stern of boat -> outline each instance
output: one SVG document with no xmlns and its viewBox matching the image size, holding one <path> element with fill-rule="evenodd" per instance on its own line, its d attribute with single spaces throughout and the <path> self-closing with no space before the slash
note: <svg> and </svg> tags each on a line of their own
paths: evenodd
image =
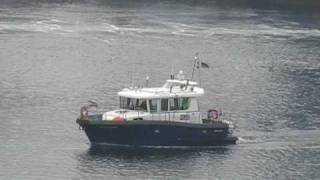
<svg viewBox="0 0 320 180">
<path fill-rule="evenodd" d="M 226 143 L 229 144 L 236 144 L 236 142 L 238 139 L 239 138 L 233 135 L 233 134 L 235 127 L 233 122 L 229 120 L 225 120 L 225 113 L 222 112 L 222 110 L 209 109 L 206 115 L 205 113 L 202 117 L 206 117 L 207 118 L 203 118 L 202 121 L 205 124 L 223 124 L 224 127 L 226 127 L 227 135 L 225 139 Z"/>
</svg>

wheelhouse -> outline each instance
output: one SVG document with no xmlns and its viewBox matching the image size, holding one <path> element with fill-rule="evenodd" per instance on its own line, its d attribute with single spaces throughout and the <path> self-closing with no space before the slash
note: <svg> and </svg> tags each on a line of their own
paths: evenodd
<svg viewBox="0 0 320 180">
<path fill-rule="evenodd" d="M 199 111 L 198 102 L 198 98 L 204 94 L 204 90 L 196 85 L 198 83 L 188 80 L 184 80 L 182 75 L 181 75 L 179 79 L 171 79 L 167 80 L 163 86 L 159 87 L 147 87 L 141 88 L 133 87 L 125 88 L 118 92 L 119 100 L 119 110 L 110 111 L 103 114 L 103 120 L 151 120 L 159 120 L 182 121 L 187 121 L 193 123 L 199 123 L 202 117 Z"/>
<path fill-rule="evenodd" d="M 185 97 L 163 98 L 157 98 L 143 99 L 123 97 L 120 97 L 120 109 L 126 110 L 130 110 L 143 111 L 151 113 L 156 113 L 178 111 L 198 111 L 198 106 L 197 99 L 193 97 Z"/>
</svg>

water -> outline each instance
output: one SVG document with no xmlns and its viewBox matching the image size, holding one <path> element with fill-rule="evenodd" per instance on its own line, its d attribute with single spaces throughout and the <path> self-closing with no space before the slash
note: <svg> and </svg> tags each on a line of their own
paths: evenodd
<svg viewBox="0 0 320 180">
<path fill-rule="evenodd" d="M 317 179 L 320 175 L 320 99 L 320 15 L 317 11 L 273 6 L 263 7 L 247 4 L 238 5 L 212 1 L 74 1 L 35 1 L 1 1 L 0 7 L 0 179 L 202 179 Z M 79 131 L 75 121 L 79 112 L 79 104 L 89 99 L 96 100 L 100 105 L 100 110 L 109 110 L 118 107 L 117 91 L 129 85 L 131 80 L 138 85 L 144 84 L 146 75 L 150 76 L 151 85 L 161 85 L 169 76 L 172 65 L 176 71 L 183 69 L 187 73 L 191 72 L 193 55 L 200 52 L 201 59 L 209 64 L 211 68 L 202 72 L 202 85 L 206 90 L 206 95 L 201 100 L 200 105 L 204 111 L 210 107 L 221 107 L 236 125 L 235 135 L 240 136 L 238 145 L 202 150 L 119 150 L 100 148 L 90 148 L 88 140 L 83 131 Z"/>
</svg>

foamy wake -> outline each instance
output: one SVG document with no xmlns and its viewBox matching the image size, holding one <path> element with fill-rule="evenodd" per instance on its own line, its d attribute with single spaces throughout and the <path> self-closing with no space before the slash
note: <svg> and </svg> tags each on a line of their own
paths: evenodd
<svg viewBox="0 0 320 180">
<path fill-rule="evenodd" d="M 286 27 L 282 28 L 269 26 L 263 24 L 254 26 L 242 27 L 234 27 L 231 25 L 226 25 L 226 27 L 216 26 L 208 24 L 197 25 L 193 25 L 180 23 L 155 21 L 152 25 L 146 25 L 140 24 L 134 25 L 126 25 L 122 26 L 106 22 L 101 23 L 83 22 L 67 22 L 57 19 L 48 19 L 50 20 L 33 21 L 20 23 L 14 22 L 0 22 L 0 32 L 4 33 L 17 32 L 31 32 L 54 33 L 62 33 L 66 34 L 79 33 L 88 33 L 97 32 L 118 34 L 119 33 L 126 33 L 130 35 L 140 34 L 163 35 L 185 36 L 192 37 L 208 37 L 220 35 L 243 36 L 266 37 L 286 37 L 297 38 L 320 37 L 320 29 L 302 28 L 290 28 Z"/>
</svg>

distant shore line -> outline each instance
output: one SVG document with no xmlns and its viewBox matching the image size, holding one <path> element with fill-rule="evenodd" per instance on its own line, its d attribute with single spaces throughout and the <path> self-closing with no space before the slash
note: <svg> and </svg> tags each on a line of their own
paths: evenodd
<svg viewBox="0 0 320 180">
<path fill-rule="evenodd" d="M 213 0 L 218 4 L 224 6 L 248 7 L 263 9 L 283 9 L 302 10 L 309 10 L 307 9 L 319 10 L 320 6 L 320 0 Z"/>
</svg>

